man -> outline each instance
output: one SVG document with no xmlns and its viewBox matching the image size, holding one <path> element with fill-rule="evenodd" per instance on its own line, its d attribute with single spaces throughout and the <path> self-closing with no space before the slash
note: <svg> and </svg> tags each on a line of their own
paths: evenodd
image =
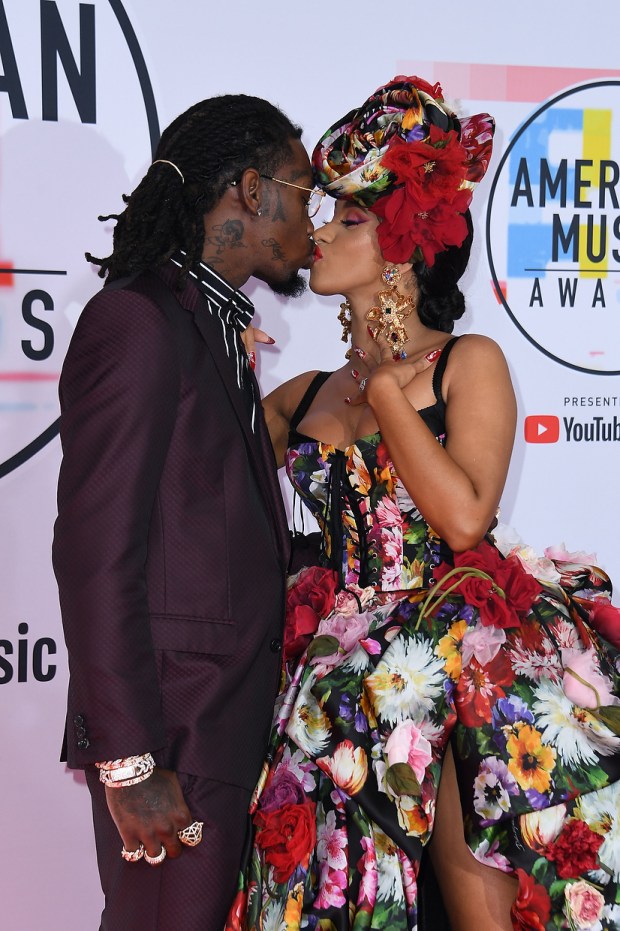
<svg viewBox="0 0 620 931">
<path fill-rule="evenodd" d="M 268 102 L 241 94 L 203 100 L 176 119 L 162 135 L 155 159 L 116 222 L 112 256 L 95 260 L 107 285 L 86 305 L 69 348 L 60 383 L 63 452 L 53 553 L 70 666 L 66 745 L 68 766 L 84 768 L 92 797 L 99 869 L 105 896 L 102 931 L 220 931 L 234 895 L 251 793 L 260 773 L 278 681 L 289 536 L 252 363 L 240 337 L 253 315 L 252 303 L 239 290 L 252 275 L 289 296 L 304 290 L 298 271 L 312 262 L 311 167 L 297 127 Z"/>
</svg>

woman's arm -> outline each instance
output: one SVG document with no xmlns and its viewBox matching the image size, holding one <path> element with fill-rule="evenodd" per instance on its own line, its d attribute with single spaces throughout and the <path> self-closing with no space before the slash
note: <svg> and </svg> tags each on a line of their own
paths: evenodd
<svg viewBox="0 0 620 931">
<path fill-rule="evenodd" d="M 410 364 L 392 361 L 388 346 L 382 348 L 382 362 L 368 377 L 365 397 L 373 410 L 397 473 L 426 520 L 454 551 L 463 551 L 478 544 L 490 525 L 501 497 L 509 465 L 516 424 L 516 402 L 505 358 L 496 343 L 486 337 L 469 335 L 462 337 L 452 350 L 443 381 L 443 394 L 446 401 L 446 421 L 447 441 L 445 449 L 435 439 L 407 397 L 407 387 L 415 374 Z"/>
</svg>

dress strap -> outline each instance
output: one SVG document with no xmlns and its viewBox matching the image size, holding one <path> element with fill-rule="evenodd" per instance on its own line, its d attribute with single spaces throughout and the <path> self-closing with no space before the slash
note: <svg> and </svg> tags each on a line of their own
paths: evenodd
<svg viewBox="0 0 620 931">
<path fill-rule="evenodd" d="M 445 405 L 442 392 L 442 383 L 449 356 L 451 351 L 459 338 L 457 335 L 446 343 L 436 364 L 435 370 L 433 374 L 433 389 L 436 400 L 443 412 Z"/>
<path fill-rule="evenodd" d="M 332 373 L 330 372 L 318 372 L 313 378 L 301 399 L 290 420 L 290 430 L 295 431 L 308 410 L 320 388 Z"/>
</svg>

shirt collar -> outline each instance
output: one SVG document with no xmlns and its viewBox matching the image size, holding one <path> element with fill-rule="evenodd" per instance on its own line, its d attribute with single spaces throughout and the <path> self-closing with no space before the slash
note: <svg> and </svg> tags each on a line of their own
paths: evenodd
<svg viewBox="0 0 620 931">
<path fill-rule="evenodd" d="M 236 289 L 210 266 L 201 261 L 188 273 L 199 289 L 207 298 L 211 305 L 215 305 L 219 313 L 228 305 L 232 305 L 233 312 L 230 316 L 232 321 L 240 330 L 244 330 L 252 321 L 255 310 L 253 303 L 242 291 Z M 186 253 L 181 250 L 171 256 L 171 260 L 177 267 L 182 267 Z"/>
</svg>

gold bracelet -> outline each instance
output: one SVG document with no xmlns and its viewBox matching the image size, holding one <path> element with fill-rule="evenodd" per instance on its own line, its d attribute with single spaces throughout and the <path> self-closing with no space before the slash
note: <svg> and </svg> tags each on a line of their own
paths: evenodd
<svg viewBox="0 0 620 931">
<path fill-rule="evenodd" d="M 137 784 L 147 779 L 153 772 L 155 763 L 151 753 L 96 764 L 99 770 L 99 779 L 104 785 L 119 788 L 126 787 Z"/>
</svg>

